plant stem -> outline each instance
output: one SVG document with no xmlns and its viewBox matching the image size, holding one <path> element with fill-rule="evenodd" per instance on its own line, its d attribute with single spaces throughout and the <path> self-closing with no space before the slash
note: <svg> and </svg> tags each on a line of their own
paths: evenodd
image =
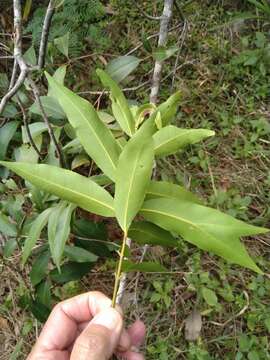
<svg viewBox="0 0 270 360">
<path fill-rule="evenodd" d="M 116 305 L 116 302 L 119 285 L 122 272 L 122 266 L 124 258 L 126 245 L 127 239 L 127 233 L 124 233 L 123 238 L 122 246 L 121 248 L 120 257 L 116 273 L 115 280 L 113 296 L 112 303 L 112 305 L 113 309 Z"/>
</svg>

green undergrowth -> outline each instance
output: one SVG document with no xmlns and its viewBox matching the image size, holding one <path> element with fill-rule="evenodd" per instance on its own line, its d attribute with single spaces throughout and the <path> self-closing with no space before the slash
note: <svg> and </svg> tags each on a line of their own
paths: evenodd
<svg viewBox="0 0 270 360">
<path fill-rule="evenodd" d="M 208 140 L 204 147 L 192 145 L 183 152 L 157 161 L 157 177 L 162 180 L 172 180 L 198 194 L 206 204 L 255 225 L 269 227 L 270 213 L 269 190 L 270 181 L 269 152 L 270 137 L 269 108 L 270 74 L 269 21 L 260 18 L 254 19 L 251 15 L 256 15 L 256 7 L 247 1 L 184 1 L 183 12 L 188 21 L 188 29 L 179 59 L 179 66 L 174 83 L 174 90 L 182 91 L 182 100 L 180 109 L 175 120 L 177 127 L 206 128 L 216 131 L 216 136 Z M 177 250 L 166 251 L 156 247 L 147 253 L 146 260 L 160 262 L 169 270 L 166 275 L 154 274 L 141 274 L 136 289 L 136 302 L 131 274 L 126 307 L 128 322 L 139 316 L 145 321 L 148 330 L 145 348 L 146 359 L 169 359 L 208 360 L 212 359 L 261 360 L 270 359 L 270 279 L 269 275 L 270 253 L 270 240 L 269 234 L 245 240 L 251 255 L 257 260 L 258 266 L 266 272 L 265 276 L 233 266 L 210 254 L 206 254 L 184 242 L 180 242 Z M 154 62 L 150 54 L 156 43 L 145 38 L 157 31 L 158 23 L 147 19 L 133 6 L 132 1 L 112 0 L 110 4 L 111 15 L 98 13 L 100 17 L 99 31 L 105 31 L 111 43 L 101 44 L 109 54 L 114 56 L 123 55 L 142 41 L 144 45 L 134 54 L 143 60 L 139 67 L 123 82 L 123 87 L 135 86 L 151 78 L 151 70 Z M 23 339 L 20 349 L 25 356 L 33 342 L 36 323 L 33 313 L 40 321 L 47 315 L 35 306 L 35 301 L 29 301 L 29 280 L 30 266 L 14 277 L 14 263 L 19 260 L 15 257 L 4 261 L 2 267 L 3 283 L 0 287 L 0 318 L 8 318 L 10 333 L 13 325 L 10 319 L 16 314 Z M 111 254 L 111 248 L 105 263 L 96 263 L 94 271 L 103 270 L 102 276 L 90 274 L 79 280 L 68 274 L 62 284 L 55 272 L 52 276 L 52 293 L 50 299 L 44 297 L 44 288 L 38 289 L 38 297 L 45 303 L 53 303 L 86 290 L 96 284 L 100 290 L 112 292 L 114 260 Z M 100 49 L 100 54 L 90 61 L 80 60 L 69 63 L 58 54 L 60 62 L 68 63 L 67 83 L 74 91 L 101 90 L 93 68 L 103 65 L 101 56 L 107 57 Z M 9 189 L 10 199 L 2 198 L 4 205 L 12 211 L 16 220 L 21 222 L 25 219 L 20 212 L 23 205 L 24 215 L 31 211 L 31 201 L 24 202 L 23 196 L 25 189 L 18 187 L 11 180 L 3 186 Z M 186 341 L 185 336 L 185 320 L 195 308 L 202 315 L 202 328 L 195 341 Z M 175 56 L 166 60 L 159 100 L 165 100 L 170 93 Z M 150 82 L 135 91 L 126 92 L 128 98 L 148 101 Z M 158 1 L 154 4 L 144 2 L 144 9 L 150 14 L 159 15 L 162 1 Z M 116 237 L 111 224 L 106 223 L 106 229 L 99 229 L 99 240 L 103 241 L 109 231 L 112 242 Z M 169 45 L 175 45 L 179 36 L 177 30 L 169 34 Z M 71 47 L 70 57 L 80 55 L 90 45 L 86 45 L 78 50 Z M 8 350 L 11 354 L 17 342 L 17 338 L 10 334 Z M 132 251 L 134 258 L 139 257 L 138 248 L 134 247 Z M 97 100 L 97 95 L 85 94 L 93 102 Z M 84 237 L 85 233 L 81 227 L 77 236 Z M 180 17 L 176 14 L 173 25 L 177 25 Z M 106 106 L 107 98 L 103 96 L 101 103 Z M 250 14 L 250 20 L 243 20 L 246 13 Z M 35 17 L 27 29 L 34 25 Z"/>
</svg>

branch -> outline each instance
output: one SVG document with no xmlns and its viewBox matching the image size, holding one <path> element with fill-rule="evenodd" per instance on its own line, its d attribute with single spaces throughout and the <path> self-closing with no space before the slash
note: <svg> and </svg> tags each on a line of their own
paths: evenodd
<svg viewBox="0 0 270 360">
<path fill-rule="evenodd" d="M 37 86 L 33 80 L 29 77 L 28 76 L 28 80 L 32 89 L 35 99 L 40 109 L 42 117 L 48 129 L 48 132 L 51 139 L 54 145 L 56 150 L 57 156 L 59 159 L 61 167 L 65 167 L 65 161 L 64 157 L 62 153 L 61 145 L 57 142 L 57 139 L 56 139 L 51 125 L 47 115 L 40 99 L 40 95 L 39 90 Z"/>
<path fill-rule="evenodd" d="M 169 23 L 172 17 L 172 11 L 174 0 L 164 0 L 164 6 L 163 13 L 161 17 L 158 46 L 165 46 L 169 29 Z M 116 283 L 114 291 L 113 301 L 113 305 L 121 303 L 125 291 L 127 279 L 127 274 L 119 272 L 119 268 L 123 260 L 123 255 L 124 251 L 122 247 L 118 269 L 116 276 Z M 156 103 L 158 94 L 161 77 L 161 73 L 163 62 L 156 61 L 154 71 L 151 91 L 150 98 L 150 102 Z M 124 249 L 126 245 L 130 247 L 132 241 L 127 237 L 123 243 Z M 143 254 L 141 258 L 142 262 L 149 246 L 145 245 L 143 249 Z M 155 176 L 155 169 L 156 165 L 154 165 L 153 176 Z"/>
<path fill-rule="evenodd" d="M 12 74 L 9 86 L 9 90 L 13 87 L 15 83 L 18 70 L 18 64 L 15 58 L 14 60 Z"/>
<path fill-rule="evenodd" d="M 23 115 L 23 120 L 27 135 L 30 143 L 32 147 L 33 147 L 37 154 L 40 159 L 41 159 L 41 154 L 35 143 L 33 139 L 30 131 L 28 122 L 26 113 L 22 103 L 18 96 L 17 95 L 17 99 L 18 103 Z"/>
<path fill-rule="evenodd" d="M 158 42 L 158 46 L 165 46 L 167 41 L 168 31 L 170 21 L 172 17 L 173 11 L 172 12 L 174 1 L 175 0 L 165 0 L 164 2 L 164 6 L 162 18 L 160 24 L 159 38 Z M 155 63 L 153 76 L 151 92 L 150 97 L 150 102 L 156 104 L 158 95 L 161 77 L 162 71 L 163 61 L 158 61 L 158 59 Z"/>
<path fill-rule="evenodd" d="M 52 18 L 54 14 L 55 9 L 53 0 L 50 0 L 47 9 L 43 24 L 42 32 L 41 37 L 39 50 L 38 65 L 39 69 L 43 68 L 45 63 L 45 59 L 48 41 L 49 34 L 49 30 L 51 25 Z"/>
<path fill-rule="evenodd" d="M 127 273 L 122 273 L 121 278 L 119 282 L 119 285 L 116 296 L 116 304 L 121 304 L 123 297 L 124 294 L 126 289 Z M 126 245 L 129 249 L 131 245 L 131 240 L 132 239 L 128 238 L 126 240 Z"/>
<path fill-rule="evenodd" d="M 2 114 L 7 103 L 17 92 L 23 84 L 28 72 L 28 68 L 22 56 L 22 26 L 21 5 L 20 0 L 13 0 L 14 18 L 14 31 L 15 35 L 14 46 L 14 61 L 18 64 L 13 66 L 13 72 L 11 81 L 9 90 L 2 99 L 0 103 L 0 115 Z M 15 76 L 14 69 L 19 65 L 21 72 L 17 80 L 15 82 Z M 16 71 L 17 73 L 17 68 Z"/>
</svg>

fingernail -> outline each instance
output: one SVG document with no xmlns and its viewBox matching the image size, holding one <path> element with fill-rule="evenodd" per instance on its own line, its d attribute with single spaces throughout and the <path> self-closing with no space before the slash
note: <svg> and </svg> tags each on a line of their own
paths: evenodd
<svg viewBox="0 0 270 360">
<path fill-rule="evenodd" d="M 100 313 L 94 317 L 90 323 L 91 324 L 101 325 L 106 327 L 107 328 L 112 331 L 119 330 L 122 328 L 122 318 L 118 311 L 112 308 L 108 308 Z"/>
</svg>

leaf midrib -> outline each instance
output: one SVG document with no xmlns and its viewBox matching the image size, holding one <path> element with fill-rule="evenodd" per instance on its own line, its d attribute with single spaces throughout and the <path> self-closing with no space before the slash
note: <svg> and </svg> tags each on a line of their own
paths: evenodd
<svg viewBox="0 0 270 360">
<path fill-rule="evenodd" d="M 195 223 L 193 223 L 179 216 L 172 215 L 171 213 L 164 213 L 164 212 L 151 209 L 146 209 L 142 208 L 140 211 L 156 213 L 159 214 L 179 220 L 192 226 L 193 227 L 194 227 L 206 235 L 209 236 L 216 241 L 217 241 L 217 238 L 212 235 L 212 234 L 207 232 L 205 229 L 201 228 Z M 228 246 L 226 242 L 222 242 L 222 243 L 227 249 L 231 250 L 231 248 L 232 247 Z M 241 257 L 242 259 L 242 254 Z M 245 258 L 244 259 L 245 261 Z"/>
<path fill-rule="evenodd" d="M 111 207 L 107 204 L 102 202 L 83 193 L 80 193 L 69 188 L 66 188 L 59 185 L 55 183 L 51 182 L 44 178 L 39 177 L 33 174 L 31 174 L 31 177 L 40 180 L 41 178 L 43 182 L 55 187 L 56 187 L 61 190 L 67 191 L 71 193 L 82 197 L 82 196 L 92 201 L 102 205 L 107 208 L 113 211 L 113 207 Z M 23 170 L 20 170 L 21 173 L 25 175 L 29 175 L 29 173 Z M 31 180 L 27 180 L 30 181 L 31 183 Z"/>
<path fill-rule="evenodd" d="M 121 95 L 119 93 L 119 99 L 118 99 L 114 96 L 113 95 L 113 100 L 120 110 L 122 115 L 125 120 L 128 130 L 128 135 L 131 136 L 132 136 L 133 132 L 131 128 L 130 123 L 125 111 L 122 108 L 122 106 L 128 109 L 126 110 L 129 111 L 128 106 L 126 106 L 124 98 L 120 98 Z"/>
<path fill-rule="evenodd" d="M 124 209 L 124 223 L 125 231 L 127 231 L 127 220 L 128 208 L 130 195 L 132 186 L 134 181 L 135 176 L 135 171 L 137 167 L 139 156 L 141 152 L 141 151 L 136 153 L 136 159 L 134 163 L 134 167 L 132 171 L 132 175 L 130 179 L 131 180 L 129 186 L 127 199 L 126 203 L 126 207 Z"/>
<path fill-rule="evenodd" d="M 112 165 L 114 170 L 116 169 L 116 166 L 110 156 L 109 153 L 105 147 L 102 142 L 99 138 L 93 127 L 92 127 L 90 122 L 84 114 L 80 109 L 73 101 L 74 100 L 68 99 L 72 104 L 75 107 L 85 120 L 87 124 L 90 128 L 92 132 L 93 133 L 100 144 L 101 146 L 104 150 L 108 158 Z M 65 96 L 67 99 L 66 93 Z"/>
<path fill-rule="evenodd" d="M 157 146 L 156 146 L 154 150 L 156 151 L 161 147 L 171 142 L 172 142 L 178 138 L 180 138 L 185 135 L 188 131 L 185 131 L 187 132 L 178 135 L 165 141 Z"/>
</svg>

